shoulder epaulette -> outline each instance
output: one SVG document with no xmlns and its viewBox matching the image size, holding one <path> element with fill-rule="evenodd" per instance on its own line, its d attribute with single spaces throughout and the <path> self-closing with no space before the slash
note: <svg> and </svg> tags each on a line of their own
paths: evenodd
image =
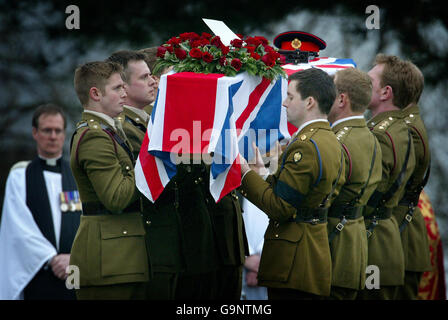
<svg viewBox="0 0 448 320">
<path fill-rule="evenodd" d="M 20 161 L 16 163 L 11 167 L 10 172 L 16 169 L 25 168 L 26 168 L 31 161 L 29 160 L 27 161 Z"/>
<path fill-rule="evenodd" d="M 336 138 L 341 142 L 343 142 L 349 133 L 351 131 L 352 127 L 349 127 L 345 126 L 336 133 Z"/>
<path fill-rule="evenodd" d="M 304 142 L 310 139 L 317 131 L 316 129 L 312 128 L 310 130 L 300 133 L 294 140 Z"/>
<path fill-rule="evenodd" d="M 89 119 L 89 120 L 85 122 L 86 124 L 89 128 L 89 129 L 102 130 L 101 126 L 99 122 L 93 119 Z"/>
<path fill-rule="evenodd" d="M 383 120 L 380 122 L 373 125 L 374 127 L 374 129 L 382 131 L 387 131 L 387 130 L 394 122 L 398 120 L 398 118 L 396 118 L 389 116 L 387 119 Z"/>
<path fill-rule="evenodd" d="M 414 122 L 416 118 L 416 116 L 415 115 L 411 113 L 412 114 L 408 114 L 410 115 L 406 116 L 404 120 L 405 120 L 406 124 L 410 124 Z"/>
</svg>

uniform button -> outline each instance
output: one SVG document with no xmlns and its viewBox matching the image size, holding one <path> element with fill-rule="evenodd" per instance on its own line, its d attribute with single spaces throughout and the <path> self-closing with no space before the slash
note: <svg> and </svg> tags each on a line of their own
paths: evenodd
<svg viewBox="0 0 448 320">
<path fill-rule="evenodd" d="M 125 236 L 127 234 L 127 230 L 124 230 L 123 233 Z"/>
<path fill-rule="evenodd" d="M 130 170 L 130 167 L 128 166 L 127 165 L 125 169 L 127 170 Z"/>
<path fill-rule="evenodd" d="M 149 225 L 151 224 L 151 221 L 150 220 L 146 220 L 146 224 Z"/>
<path fill-rule="evenodd" d="M 314 130 L 314 128 L 312 128 L 311 127 L 310 132 L 313 132 Z"/>
<path fill-rule="evenodd" d="M 202 178 L 202 177 L 199 177 L 198 179 L 201 183 L 203 179 Z"/>
<path fill-rule="evenodd" d="M 96 129 L 99 127 L 96 125 L 94 125 L 93 128 Z"/>
<path fill-rule="evenodd" d="M 138 117 L 134 120 L 139 121 L 140 119 Z"/>
<path fill-rule="evenodd" d="M 277 234 L 275 234 L 275 238 L 278 238 L 280 236 Z"/>
<path fill-rule="evenodd" d="M 410 114 L 411 119 L 413 117 L 415 116 L 412 114 Z"/>
<path fill-rule="evenodd" d="M 388 117 L 390 118 L 388 119 L 392 121 L 394 119 L 392 117 Z"/>
<path fill-rule="evenodd" d="M 91 122 L 92 122 L 95 120 L 93 119 L 88 120 Z"/>
<path fill-rule="evenodd" d="M 198 184 L 199 183 L 198 180 L 193 181 L 196 183 L 194 184 Z"/>
<path fill-rule="evenodd" d="M 344 130 L 348 130 L 348 127 L 344 127 Z"/>
</svg>

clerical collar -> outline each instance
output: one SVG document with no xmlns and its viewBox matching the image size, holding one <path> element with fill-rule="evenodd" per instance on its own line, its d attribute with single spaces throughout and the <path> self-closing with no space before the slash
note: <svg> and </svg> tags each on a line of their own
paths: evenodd
<svg viewBox="0 0 448 320">
<path fill-rule="evenodd" d="M 39 157 L 43 170 L 60 173 L 61 171 L 61 167 L 62 155 L 56 158 L 45 158 L 39 155 L 38 157 Z"/>
<path fill-rule="evenodd" d="M 131 106 L 125 105 L 122 106 L 133 112 L 142 118 L 145 123 L 147 123 L 149 120 L 149 116 L 147 112 L 141 109 L 136 108 Z"/>
</svg>

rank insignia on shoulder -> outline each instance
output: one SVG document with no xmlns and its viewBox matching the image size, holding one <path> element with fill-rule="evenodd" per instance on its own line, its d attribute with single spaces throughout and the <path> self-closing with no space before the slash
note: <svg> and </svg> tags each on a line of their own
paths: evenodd
<svg viewBox="0 0 448 320">
<path fill-rule="evenodd" d="M 306 140 L 307 136 L 305 135 L 301 135 L 300 138 L 301 142 L 302 141 Z"/>
<path fill-rule="evenodd" d="M 394 119 L 389 118 L 389 120 L 385 120 L 380 123 L 379 124 L 378 128 L 381 130 L 387 130 L 388 128 L 391 124 L 390 120 L 391 121 Z"/>
<path fill-rule="evenodd" d="M 294 162 L 297 163 L 302 159 L 302 155 L 301 152 L 296 152 L 293 157 L 294 158 Z"/>
</svg>

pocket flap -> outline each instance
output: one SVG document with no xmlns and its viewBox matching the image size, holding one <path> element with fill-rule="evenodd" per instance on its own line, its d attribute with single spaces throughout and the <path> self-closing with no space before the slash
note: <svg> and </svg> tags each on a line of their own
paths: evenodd
<svg viewBox="0 0 448 320">
<path fill-rule="evenodd" d="M 131 220 L 129 216 L 124 219 L 120 216 L 114 216 L 114 218 L 101 222 L 101 239 L 109 239 L 121 237 L 140 236 L 145 236 L 145 231 L 141 219 L 140 214 Z"/>
<path fill-rule="evenodd" d="M 275 223 L 271 221 L 269 226 L 265 234 L 265 240 L 286 240 L 292 242 L 296 242 L 300 241 L 303 236 L 304 232 L 304 226 L 296 223 L 297 222 L 287 222 L 276 225 Z"/>
</svg>

